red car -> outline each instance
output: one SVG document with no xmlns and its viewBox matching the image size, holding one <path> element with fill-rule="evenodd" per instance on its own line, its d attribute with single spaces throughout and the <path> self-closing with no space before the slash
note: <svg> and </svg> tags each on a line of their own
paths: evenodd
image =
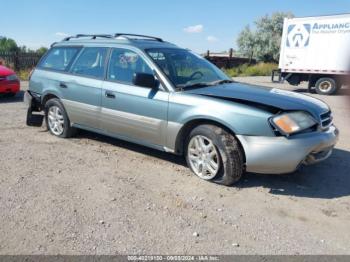
<svg viewBox="0 0 350 262">
<path fill-rule="evenodd" d="M 15 72 L 8 68 L 0 65 L 0 95 L 2 94 L 6 94 L 10 96 L 15 96 L 16 94 L 20 89 L 20 82 Z"/>
</svg>

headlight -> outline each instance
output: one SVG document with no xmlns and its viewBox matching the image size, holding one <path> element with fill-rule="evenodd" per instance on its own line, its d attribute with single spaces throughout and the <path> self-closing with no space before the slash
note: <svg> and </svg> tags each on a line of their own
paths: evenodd
<svg viewBox="0 0 350 262">
<path fill-rule="evenodd" d="M 307 113 L 303 112 L 292 112 L 290 113 L 286 113 L 273 117 L 271 120 L 274 126 L 278 128 L 283 134 L 287 135 L 295 133 L 304 130 L 313 126 L 317 123 L 313 117 Z"/>
<path fill-rule="evenodd" d="M 9 81 L 14 81 L 18 80 L 18 77 L 14 74 L 12 75 L 10 75 L 6 77 L 6 80 Z"/>
</svg>

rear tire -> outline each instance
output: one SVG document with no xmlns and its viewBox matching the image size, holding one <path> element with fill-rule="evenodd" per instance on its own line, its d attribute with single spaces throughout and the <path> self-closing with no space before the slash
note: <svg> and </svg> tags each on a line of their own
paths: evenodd
<svg viewBox="0 0 350 262">
<path fill-rule="evenodd" d="M 315 84 L 315 90 L 317 94 L 324 95 L 330 95 L 335 94 L 338 90 L 339 88 L 337 83 L 333 78 L 327 77 L 323 77 L 319 79 L 318 79 Z"/>
<path fill-rule="evenodd" d="M 241 179 L 243 172 L 244 164 L 243 151 L 235 137 L 225 130 L 215 125 L 206 124 L 198 126 L 191 131 L 185 145 L 186 145 L 185 152 L 187 164 L 194 173 L 202 179 L 229 186 Z M 212 153 L 203 153 L 203 150 L 196 150 L 193 146 L 193 139 L 197 138 L 203 138 L 208 147 L 212 141 L 214 147 L 211 152 L 217 152 L 218 154 L 217 161 L 213 161 L 218 163 L 218 169 L 215 174 L 211 173 L 205 178 L 202 174 L 198 174 L 198 166 L 202 165 L 202 171 L 204 166 L 206 166 L 210 159 L 206 161 L 206 157 Z M 195 164 L 198 161 L 203 164 L 195 165 Z"/>
<path fill-rule="evenodd" d="M 55 98 L 51 98 L 53 99 L 48 100 L 45 105 L 45 121 L 48 129 L 52 135 L 63 138 L 67 138 L 71 137 L 76 134 L 76 129 L 72 127 L 71 128 L 70 121 L 62 103 L 61 103 L 59 99 Z"/>
</svg>

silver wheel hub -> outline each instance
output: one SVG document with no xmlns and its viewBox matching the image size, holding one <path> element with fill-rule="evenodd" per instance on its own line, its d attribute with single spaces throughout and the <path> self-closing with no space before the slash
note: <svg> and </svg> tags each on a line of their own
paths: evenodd
<svg viewBox="0 0 350 262">
<path fill-rule="evenodd" d="M 62 134 L 64 130 L 64 118 L 62 112 L 60 108 L 56 106 L 53 106 L 49 108 L 48 113 L 48 124 L 50 129 L 52 133 L 58 136 Z"/>
<path fill-rule="evenodd" d="M 188 145 L 187 155 L 191 168 L 197 176 L 203 179 L 208 180 L 213 179 L 217 174 L 219 170 L 220 166 L 219 155 L 217 150 L 215 146 L 211 140 L 204 136 L 198 135 L 193 137 L 192 137 Z"/>
<path fill-rule="evenodd" d="M 330 91 L 330 90 L 332 87 L 332 83 L 329 81 L 322 81 L 319 86 L 320 86 L 321 91 L 326 92 Z"/>
</svg>

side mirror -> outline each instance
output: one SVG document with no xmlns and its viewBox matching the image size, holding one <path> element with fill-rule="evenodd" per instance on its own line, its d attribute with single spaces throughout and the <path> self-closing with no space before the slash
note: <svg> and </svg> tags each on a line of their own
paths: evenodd
<svg viewBox="0 0 350 262">
<path fill-rule="evenodd" d="M 156 77 L 152 74 L 140 73 L 135 73 L 133 79 L 133 84 L 137 86 L 149 88 L 154 89 L 158 88 L 159 84 L 159 81 L 154 78 Z"/>
</svg>

